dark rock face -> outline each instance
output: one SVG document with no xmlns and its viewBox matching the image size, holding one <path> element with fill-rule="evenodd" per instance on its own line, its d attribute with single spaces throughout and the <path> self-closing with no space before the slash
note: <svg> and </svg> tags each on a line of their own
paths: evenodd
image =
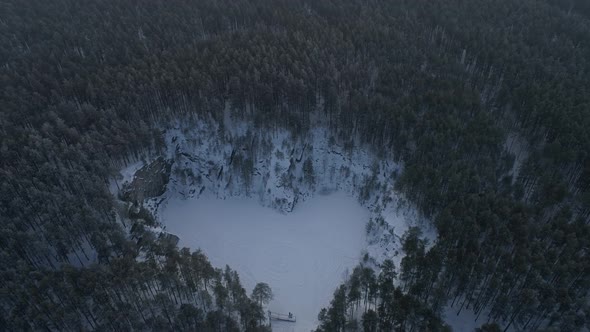
<svg viewBox="0 0 590 332">
<path fill-rule="evenodd" d="M 131 183 L 125 185 L 122 191 L 122 198 L 127 201 L 136 202 L 140 202 L 147 198 L 158 197 L 165 193 L 167 185 L 170 179 L 171 169 L 173 164 L 173 160 L 167 160 L 162 157 L 159 157 L 151 163 L 143 167 L 136 172 Z"/>
</svg>

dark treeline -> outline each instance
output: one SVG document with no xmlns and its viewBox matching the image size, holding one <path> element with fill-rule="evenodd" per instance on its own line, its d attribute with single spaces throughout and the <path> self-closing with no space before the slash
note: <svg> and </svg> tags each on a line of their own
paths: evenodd
<svg viewBox="0 0 590 332">
<path fill-rule="evenodd" d="M 438 314 L 434 311 L 423 301 L 410 293 L 404 288 L 408 285 L 413 284 L 410 279 L 413 279 L 418 271 L 408 269 L 404 265 L 410 261 L 405 259 L 400 276 L 393 260 L 387 259 L 381 265 L 380 273 L 376 275 L 372 267 L 366 265 L 366 260 L 354 269 L 347 282 L 336 290 L 332 301 L 327 309 L 323 309 L 318 316 L 320 324 L 316 332 L 341 331 L 363 331 L 367 332 L 386 331 L 452 331 L 449 327 L 442 322 Z M 403 237 L 403 249 L 409 251 L 414 249 L 424 255 L 425 243 L 420 237 L 420 230 L 416 228 L 411 228 Z M 434 265 L 440 265 L 440 257 L 436 257 L 435 251 L 430 251 L 426 254 L 428 261 Z M 403 281 L 404 287 L 395 286 Z M 421 285 L 427 287 L 432 285 Z"/>
<path fill-rule="evenodd" d="M 160 331 L 268 331 L 267 327 L 259 325 L 266 318 L 261 304 L 247 296 L 237 273 L 226 266 L 225 270 L 214 269 L 201 251 L 191 252 L 186 248 L 179 251 L 170 237 L 153 238 L 153 233 L 148 232 L 141 236 L 141 252 L 146 255 L 145 260 L 138 260 L 133 255 L 111 258 L 108 265 L 94 264 L 81 269 L 66 265 L 59 269 L 37 268 L 21 264 L 3 271 L 3 303 L 4 309 L 3 326 L 11 331 L 43 330 L 74 331 L 92 330 L 109 331 L 153 330 Z"/>
<path fill-rule="evenodd" d="M 396 184 L 435 222 L 439 233 L 438 243 L 426 253 L 421 245 L 408 246 L 400 271 L 400 299 L 435 315 L 448 300 L 458 312 L 468 307 L 492 320 L 530 330 L 541 327 L 576 330 L 587 323 L 588 256 L 590 205 L 590 115 L 590 33 L 587 8 L 582 1 L 571 1 L 571 5 L 549 0 L 288 1 L 284 0 L 220 1 L 9 0 L 0 4 L 0 181 L 2 322 L 10 329 L 78 330 L 80 324 L 90 329 L 160 328 L 166 322 L 170 329 L 191 329 L 180 315 L 204 308 L 195 302 L 175 299 L 192 287 L 181 273 L 187 260 L 168 264 L 181 282 L 178 286 L 163 279 L 135 280 L 143 267 L 158 276 L 166 268 L 136 259 L 137 245 L 120 225 L 107 184 L 117 169 L 132 159 L 159 152 L 163 143 L 157 126 L 174 117 L 195 114 L 223 121 L 222 110 L 229 106 L 236 118 L 253 118 L 260 127 L 285 127 L 303 136 L 314 113 L 322 114 L 332 130 L 344 140 L 357 136 L 380 152 L 393 152 L 405 167 Z M 515 157 L 506 151 L 509 134 L 526 147 L 521 167 L 512 173 Z M 118 285 L 98 277 L 93 292 L 79 285 L 88 275 L 119 277 Z M 110 326 L 112 312 L 128 313 L 129 325 Z M 97 253 L 99 265 L 68 268 L 69 264 L 83 265 L 89 250 Z M 243 314 L 228 309 L 214 321 L 235 320 Z M 159 255 L 158 263 L 181 255 L 176 249 Z M 157 288 L 149 296 L 136 289 L 150 285 Z M 394 323 L 401 329 L 420 328 L 416 324 Z M 116 266 L 129 255 L 125 271 Z M 378 307 L 369 308 L 382 321 Z M 223 309 L 215 303 L 209 314 Z"/>
</svg>

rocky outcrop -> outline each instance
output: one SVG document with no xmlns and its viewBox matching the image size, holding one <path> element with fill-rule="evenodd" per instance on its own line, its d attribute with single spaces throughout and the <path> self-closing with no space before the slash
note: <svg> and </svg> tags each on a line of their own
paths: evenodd
<svg viewBox="0 0 590 332">
<path fill-rule="evenodd" d="M 170 180 L 170 177 L 173 161 L 164 159 L 163 157 L 159 157 L 149 164 L 144 166 L 136 172 L 131 182 L 124 185 L 122 192 L 122 196 L 123 200 L 133 202 L 141 202 L 145 199 L 147 199 L 160 196 L 166 192 L 166 187 Z"/>
</svg>

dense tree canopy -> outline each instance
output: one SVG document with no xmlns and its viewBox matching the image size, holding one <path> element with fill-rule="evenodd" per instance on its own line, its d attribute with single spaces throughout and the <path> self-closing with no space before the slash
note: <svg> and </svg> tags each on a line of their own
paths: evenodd
<svg viewBox="0 0 590 332">
<path fill-rule="evenodd" d="M 469 306 L 479 315 L 488 308 L 490 320 L 531 330 L 546 326 L 572 332 L 588 322 L 590 187 L 590 6 L 581 0 L 342 0 L 320 1 L 278 0 L 151 0 L 147 1 L 83 0 L 7 0 L 0 4 L 0 320 L 10 330 L 44 329 L 55 330 L 201 329 L 203 325 L 213 330 L 259 329 L 260 304 L 248 298 L 233 271 L 215 271 L 199 254 L 176 249 L 174 244 L 145 235 L 131 239 L 106 184 L 131 159 L 157 155 L 162 148 L 161 130 L 171 118 L 196 114 L 223 121 L 222 110 L 228 108 L 236 119 L 251 118 L 261 128 L 286 127 L 296 135 L 304 135 L 317 115 L 325 119 L 336 136 L 352 145 L 356 137 L 379 152 L 393 153 L 404 166 L 396 185 L 434 221 L 440 237 L 430 251 L 410 232 L 403 241 L 407 255 L 396 274 L 400 286 L 389 286 L 390 266 L 374 277 L 378 296 L 369 296 L 371 287 L 363 288 L 363 273 L 338 289 L 331 307 L 323 313 L 322 326 L 331 331 L 346 328 L 348 310 L 367 308 L 357 326 L 369 330 L 439 324 L 436 314 L 448 301 L 458 312 Z M 313 167 L 308 164 L 306 181 L 313 185 Z M 89 252 L 97 252 L 97 264 L 87 264 Z M 400 317 L 398 305 L 410 308 Z M 245 162 L 244 177 L 251 173 Z"/>
</svg>

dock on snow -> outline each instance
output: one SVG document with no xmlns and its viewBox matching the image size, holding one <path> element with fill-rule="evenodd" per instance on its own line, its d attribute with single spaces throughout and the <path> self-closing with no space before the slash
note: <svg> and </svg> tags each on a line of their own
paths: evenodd
<svg viewBox="0 0 590 332">
<path fill-rule="evenodd" d="M 292 322 L 296 322 L 296 316 L 291 313 L 287 314 L 285 314 L 274 312 L 268 311 L 269 319 L 270 320 L 275 320 Z"/>
</svg>

